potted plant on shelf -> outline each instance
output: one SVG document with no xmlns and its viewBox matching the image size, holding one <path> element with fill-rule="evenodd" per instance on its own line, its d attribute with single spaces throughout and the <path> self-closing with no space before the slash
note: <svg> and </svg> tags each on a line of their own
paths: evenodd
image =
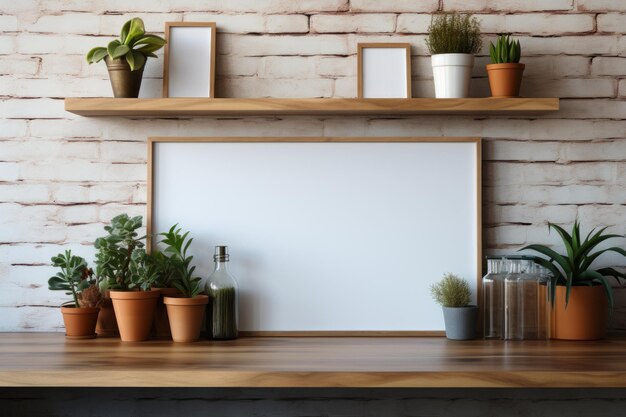
<svg viewBox="0 0 626 417">
<path fill-rule="evenodd" d="M 626 250 L 615 246 L 597 250 L 597 246 L 609 239 L 625 237 L 617 234 L 604 234 L 606 227 L 599 230 L 592 229 L 582 241 L 580 231 L 580 223 L 576 220 L 572 228 L 571 234 L 556 224 L 548 223 L 549 230 L 554 230 L 559 234 L 567 253 L 561 254 L 546 246 L 537 244 L 529 245 L 521 249 L 534 251 L 547 257 L 548 259 L 537 257 L 535 261 L 550 271 L 549 286 L 550 301 L 553 307 L 552 316 L 552 337 L 557 339 L 574 340 L 595 340 L 604 338 L 608 316 L 613 308 L 613 292 L 608 278 L 614 278 L 619 284 L 621 279 L 626 279 L 626 274 L 609 267 L 595 269 L 591 267 L 598 257 L 607 252 L 614 252 L 626 257 Z"/>
<path fill-rule="evenodd" d="M 121 29 L 120 38 L 112 41 L 105 47 L 96 47 L 87 52 L 86 59 L 89 64 L 96 63 L 104 59 L 107 65 L 114 96 L 118 98 L 138 98 L 145 64 L 148 57 L 157 58 L 154 52 L 165 46 L 166 40 L 154 34 L 146 34 L 143 21 L 139 18 L 133 18 L 125 23 Z"/>
<path fill-rule="evenodd" d="M 437 14 L 433 16 L 428 30 L 429 32 L 426 41 L 427 46 L 431 54 L 436 98 L 461 98 L 468 97 L 474 58 L 474 54 L 481 49 L 482 44 L 479 21 L 471 15 L 465 14 L 459 14 L 454 12 Z"/>
<path fill-rule="evenodd" d="M 490 43 L 489 53 L 490 53 L 491 64 L 486 65 L 491 93 L 493 97 L 518 97 L 525 65 L 519 62 L 521 57 L 521 48 L 519 40 L 512 40 L 509 35 L 500 35 L 497 39 L 496 44 Z"/>
<path fill-rule="evenodd" d="M 113 218 L 110 225 L 104 227 L 109 235 L 96 239 L 95 246 L 97 250 L 96 261 L 106 289 L 110 290 L 110 294 L 122 341 L 143 341 L 149 337 L 156 305 L 160 292 L 150 290 L 158 276 L 158 269 L 153 259 L 145 252 L 143 240 L 145 236 L 139 237 L 137 230 L 142 227 L 142 216 L 130 218 L 127 214 L 123 214 Z"/>
<path fill-rule="evenodd" d="M 177 279 L 172 283 L 180 292 L 180 296 L 164 296 L 164 302 L 167 309 L 173 341 L 178 342 L 192 342 L 199 339 L 208 299 L 207 295 L 200 294 L 202 290 L 199 277 L 194 277 L 195 266 L 190 266 L 194 256 L 188 256 L 187 251 L 193 240 L 188 238 L 189 232 L 181 233 L 181 229 L 174 225 L 169 231 L 161 234 L 164 238 L 161 243 L 167 245 L 163 252 L 169 255 L 172 264 L 176 270 Z"/>
<path fill-rule="evenodd" d="M 444 317 L 446 337 L 453 340 L 467 340 L 474 339 L 476 331 L 477 315 L 478 310 L 477 306 L 470 305 L 471 299 L 471 291 L 469 283 L 465 280 L 451 273 L 446 273 L 439 282 L 431 286 L 431 294 L 434 300 L 442 306 Z"/>
<path fill-rule="evenodd" d="M 52 258 L 52 265 L 62 270 L 48 279 L 48 285 L 50 290 L 66 291 L 66 295 L 71 295 L 73 299 L 61 306 L 61 310 L 66 330 L 66 336 L 70 338 L 83 339 L 96 337 L 95 329 L 101 302 L 101 297 L 98 285 L 92 270 L 88 266 L 86 261 L 81 257 L 73 255 L 69 250 Z"/>
</svg>

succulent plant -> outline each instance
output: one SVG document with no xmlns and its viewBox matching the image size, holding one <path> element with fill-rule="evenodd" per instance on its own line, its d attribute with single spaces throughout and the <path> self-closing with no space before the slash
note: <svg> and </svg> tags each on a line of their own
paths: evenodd
<svg viewBox="0 0 626 417">
<path fill-rule="evenodd" d="M 65 304 L 73 304 L 76 308 L 81 307 L 96 307 L 100 304 L 101 298 L 99 290 L 92 270 L 88 266 L 84 258 L 72 254 L 69 249 L 62 254 L 52 257 L 52 265 L 62 270 L 48 279 L 48 285 L 49 289 L 55 291 L 66 291 L 66 294 L 72 296 L 73 300 Z"/>
<path fill-rule="evenodd" d="M 460 14 L 453 12 L 451 13 L 440 13 L 432 16 L 430 25 L 428 29 L 428 36 L 426 40 L 427 47 L 432 55 L 450 53 L 456 53 L 475 54 L 481 49 L 482 43 L 480 29 L 480 25 L 477 19 L 469 14 Z"/>
<path fill-rule="evenodd" d="M 111 59 L 117 59 L 124 58 L 128 63 L 132 71 L 141 69 L 144 65 L 148 57 L 156 58 L 157 56 L 153 53 L 165 45 L 166 41 L 159 36 L 145 33 L 144 23 L 141 18 L 133 18 L 125 23 L 122 28 L 119 39 L 112 40 L 106 47 L 96 47 L 90 50 L 86 55 L 86 59 L 89 64 L 98 62 L 108 56 Z"/>
<path fill-rule="evenodd" d="M 529 245 L 521 249 L 534 251 L 547 257 L 548 259 L 537 257 L 535 262 L 548 269 L 552 274 L 550 280 L 551 292 L 551 301 L 554 305 L 556 285 L 566 285 L 566 306 L 568 303 L 572 286 L 586 286 L 603 285 L 609 302 L 610 311 L 614 304 L 612 288 L 607 278 L 612 277 L 619 283 L 621 279 L 626 279 L 626 274 L 609 267 L 593 269 L 592 265 L 597 258 L 606 252 L 614 252 L 626 256 L 626 250 L 616 246 L 594 251 L 599 244 L 609 239 L 625 237 L 617 234 L 603 234 L 607 228 L 593 229 L 588 233 L 584 240 L 581 239 L 580 230 L 580 223 L 576 219 L 570 234 L 561 227 L 552 223 L 548 223 L 548 228 L 557 232 L 561 238 L 567 253 L 563 255 L 546 246 L 537 244 Z"/>
<path fill-rule="evenodd" d="M 431 286 L 431 294 L 434 300 L 439 304 L 445 307 L 464 307 L 469 305 L 471 301 L 471 291 L 469 283 L 465 280 L 452 273 L 446 273 L 439 282 Z"/>
<path fill-rule="evenodd" d="M 501 35 L 497 38 L 495 46 L 491 41 L 489 51 L 492 64 L 509 63 L 519 63 L 521 56 L 521 48 L 519 40 L 512 40 L 509 35 Z"/>
</svg>

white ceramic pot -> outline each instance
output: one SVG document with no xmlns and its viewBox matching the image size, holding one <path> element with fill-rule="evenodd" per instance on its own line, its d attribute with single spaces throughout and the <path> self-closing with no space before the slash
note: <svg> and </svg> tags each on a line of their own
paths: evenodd
<svg viewBox="0 0 626 417">
<path fill-rule="evenodd" d="M 435 87 L 436 98 L 463 98 L 468 97 L 474 58 L 472 54 L 462 54 L 453 53 L 449 54 L 438 54 L 431 57 Z"/>
</svg>

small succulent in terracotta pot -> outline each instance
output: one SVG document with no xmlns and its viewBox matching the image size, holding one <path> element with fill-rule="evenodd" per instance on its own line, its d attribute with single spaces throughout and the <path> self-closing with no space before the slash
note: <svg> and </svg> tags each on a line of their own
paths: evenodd
<svg viewBox="0 0 626 417">
<path fill-rule="evenodd" d="M 50 290 L 66 291 L 66 295 L 71 295 L 73 300 L 66 303 L 61 306 L 67 338 L 96 338 L 95 328 L 102 299 L 98 284 L 92 269 L 88 267 L 87 262 L 81 257 L 73 255 L 69 250 L 63 254 L 59 254 L 51 259 L 53 266 L 60 268 L 60 272 L 49 278 L 48 285 Z"/>
<path fill-rule="evenodd" d="M 500 35 L 497 40 L 495 46 L 492 42 L 490 45 L 490 54 L 491 64 L 486 65 L 492 97 L 518 97 L 521 85 L 523 72 L 525 68 L 525 64 L 519 63 L 521 56 L 521 48 L 519 40 L 512 40 L 509 35 Z"/>
</svg>

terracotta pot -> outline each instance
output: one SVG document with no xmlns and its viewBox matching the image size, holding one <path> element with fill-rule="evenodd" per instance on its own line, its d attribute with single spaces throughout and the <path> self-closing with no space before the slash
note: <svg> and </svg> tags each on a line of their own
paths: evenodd
<svg viewBox="0 0 626 417">
<path fill-rule="evenodd" d="M 492 97 L 519 97 L 520 88 L 525 64 L 515 63 L 505 63 L 501 64 L 490 64 L 486 65 Z"/>
<path fill-rule="evenodd" d="M 120 333 L 121 340 L 131 342 L 143 341 L 149 338 L 156 305 L 161 292 L 155 291 L 111 291 L 110 293 Z"/>
<path fill-rule="evenodd" d="M 180 295 L 180 291 L 175 288 L 152 288 L 153 291 L 159 291 L 161 295 L 158 299 L 156 307 L 152 330 L 153 337 L 160 339 L 171 339 L 171 333 L 167 309 L 163 301 L 164 296 L 175 297 Z"/>
<path fill-rule="evenodd" d="M 133 71 L 132 72 L 129 65 L 125 58 L 111 59 L 107 55 L 105 59 L 113 92 L 115 98 L 138 98 L 142 80 L 143 72 L 145 65 L 140 69 Z"/>
<path fill-rule="evenodd" d="M 553 338 L 565 340 L 595 340 L 604 338 L 605 334 L 608 317 L 608 303 L 604 288 L 601 286 L 575 286 L 571 288 L 570 298 L 567 307 L 565 307 L 566 291 L 566 286 L 557 286 L 556 290 L 555 303 L 553 311 Z"/>
<path fill-rule="evenodd" d="M 96 337 L 95 329 L 100 309 L 99 307 L 89 308 L 77 308 L 73 306 L 62 306 L 61 309 L 66 330 L 66 337 L 73 339 L 87 339 Z"/>
<path fill-rule="evenodd" d="M 208 304 L 208 296 L 204 295 L 199 295 L 193 298 L 173 297 L 164 297 L 164 302 L 167 308 L 173 340 L 176 342 L 193 342 L 199 339 L 202 325 L 205 314 L 206 305 Z"/>
<path fill-rule="evenodd" d="M 96 332 L 99 337 L 117 337 L 119 333 L 118 327 L 109 290 L 105 290 L 96 326 Z"/>
</svg>

